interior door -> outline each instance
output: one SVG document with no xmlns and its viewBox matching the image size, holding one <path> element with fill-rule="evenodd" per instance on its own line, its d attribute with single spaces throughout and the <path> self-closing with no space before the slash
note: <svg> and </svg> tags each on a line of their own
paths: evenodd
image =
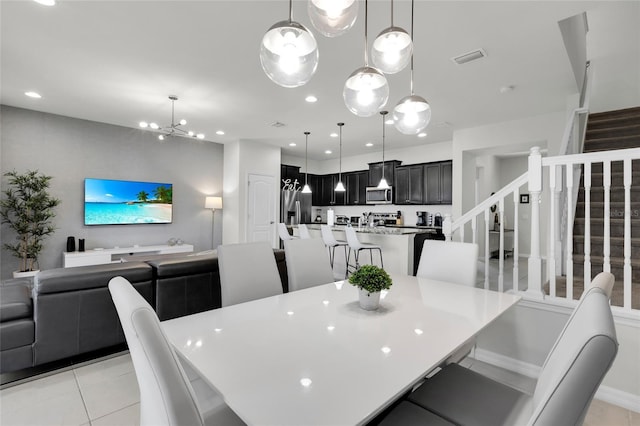
<svg viewBox="0 0 640 426">
<path fill-rule="evenodd" d="M 276 211 L 275 207 L 276 195 L 274 192 L 274 177 L 265 175 L 249 174 L 248 179 L 247 233 L 247 242 L 266 241 L 273 246 L 275 239 L 275 219 Z"/>
</svg>

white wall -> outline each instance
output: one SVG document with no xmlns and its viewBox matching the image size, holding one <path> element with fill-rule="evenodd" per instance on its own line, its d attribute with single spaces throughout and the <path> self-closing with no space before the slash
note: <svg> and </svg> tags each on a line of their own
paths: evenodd
<svg viewBox="0 0 640 426">
<path fill-rule="evenodd" d="M 211 211 L 203 209 L 206 195 L 220 195 L 222 191 L 223 161 L 223 148 L 220 144 L 184 138 L 170 138 L 161 143 L 151 132 L 10 107 L 2 106 L 0 119 L 2 131 L 0 140 L 1 168 L 3 172 L 14 170 L 21 172 L 36 169 L 45 174 L 52 176 L 51 193 L 62 201 L 56 210 L 57 214 L 54 220 L 56 232 L 44 242 L 44 250 L 39 260 L 41 269 L 48 269 L 62 266 L 62 253 L 66 250 L 66 236 L 86 239 L 86 248 L 164 244 L 171 237 L 179 238 L 195 246 L 196 250 L 210 249 L 212 244 Z M 173 184 L 173 224 L 162 224 L 84 226 L 84 181 L 86 177 L 122 180 L 165 182 Z M 17 259 L 5 250 L 1 250 L 2 278 L 8 278 L 17 267 Z M 13 235 L 5 228 L 2 233 L 2 243 L 14 239 Z M 220 238 L 222 228 L 216 211 L 216 238 Z M 2 190 L 6 190 L 6 178 L 2 179 Z"/>
<path fill-rule="evenodd" d="M 224 206 L 223 218 L 224 232 L 223 244 L 247 242 L 248 174 L 256 174 L 274 177 L 273 193 L 276 199 L 274 206 L 273 214 L 275 223 L 279 220 L 280 174 L 281 157 L 280 148 L 258 142 L 242 140 L 225 145 Z M 277 238 L 274 226 L 272 245 L 276 248 Z"/>
</svg>

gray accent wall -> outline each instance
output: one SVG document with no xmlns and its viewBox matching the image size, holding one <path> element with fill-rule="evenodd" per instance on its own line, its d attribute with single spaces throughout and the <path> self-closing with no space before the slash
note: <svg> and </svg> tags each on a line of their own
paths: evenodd
<svg viewBox="0 0 640 426">
<path fill-rule="evenodd" d="M 41 270 L 62 267 L 62 258 L 68 236 L 79 238 L 85 238 L 87 249 L 165 244 L 170 237 L 181 238 L 186 243 L 193 244 L 196 251 L 209 250 L 222 242 L 222 211 L 215 211 L 215 241 L 212 246 L 212 213 L 204 208 L 205 196 L 210 195 L 222 196 L 223 162 L 223 145 L 215 143 L 185 138 L 170 138 L 160 142 L 154 133 L 145 131 L 11 107 L 2 105 L 0 119 L 0 170 L 2 174 L 13 169 L 19 172 L 36 169 L 52 177 L 51 191 L 54 196 L 61 199 L 54 221 L 57 231 L 45 241 L 45 248 L 39 260 Z M 173 183 L 173 224 L 162 224 L 84 226 L 84 178 L 96 178 Z M 10 278 L 19 261 L 5 250 L 1 250 L 1 279 Z M 14 238 L 13 232 L 3 227 L 0 237 L 3 243 Z M 6 179 L 3 175 L 1 189 L 6 190 Z"/>
</svg>

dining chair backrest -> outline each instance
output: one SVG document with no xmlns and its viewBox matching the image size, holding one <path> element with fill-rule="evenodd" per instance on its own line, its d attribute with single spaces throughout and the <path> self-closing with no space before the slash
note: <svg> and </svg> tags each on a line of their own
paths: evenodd
<svg viewBox="0 0 640 426">
<path fill-rule="evenodd" d="M 321 232 L 322 238 L 326 246 L 334 246 L 338 245 L 338 243 L 331 229 L 328 225 L 321 225 Z"/>
<path fill-rule="evenodd" d="M 300 239 L 298 240 L 289 240 L 284 242 L 284 246 L 289 287 L 289 291 L 293 291 L 328 283 L 334 282 L 333 272 L 327 252 L 323 243 L 320 239 Z"/>
<path fill-rule="evenodd" d="M 218 257 L 221 292 L 221 306 L 228 306 L 279 294 L 283 292 L 280 278 L 273 250 L 267 242 L 254 242 L 250 243 L 243 243 L 223 245 L 218 247 Z"/>
<path fill-rule="evenodd" d="M 277 227 L 279 236 L 282 241 L 288 240 L 292 239 L 292 237 L 288 230 L 286 225 L 283 223 L 278 223 Z"/>
<path fill-rule="evenodd" d="M 571 319 L 566 326 L 553 349 L 549 354 L 538 379 L 533 396 L 533 413 L 529 423 L 535 425 L 564 424 L 582 424 L 591 401 L 602 380 L 615 358 L 618 348 L 615 327 L 608 297 L 603 291 L 589 291 L 575 309 Z"/>
<path fill-rule="evenodd" d="M 476 282 L 477 272 L 478 244 L 459 242 L 432 240 L 425 240 L 423 246 L 416 276 L 421 277 L 429 278 L 441 281 L 445 281 L 468 286 L 475 286 Z"/>
<path fill-rule="evenodd" d="M 310 239 L 311 237 L 308 228 L 305 224 L 300 224 L 298 225 L 299 237 L 302 239 Z"/>
<path fill-rule="evenodd" d="M 183 369 L 172 347 L 161 328 L 157 315 L 152 308 L 124 277 L 113 277 L 108 286 L 125 334 L 140 390 L 140 422 L 141 426 L 160 425 L 203 425 L 204 421 L 197 403 L 195 394 Z"/>
</svg>

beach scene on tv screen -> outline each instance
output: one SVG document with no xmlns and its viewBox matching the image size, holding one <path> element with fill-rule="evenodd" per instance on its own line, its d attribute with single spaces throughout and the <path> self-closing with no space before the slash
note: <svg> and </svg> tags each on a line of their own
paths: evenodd
<svg viewBox="0 0 640 426">
<path fill-rule="evenodd" d="M 172 223 L 172 185 L 165 183 L 142 182 L 96 179 L 85 179 L 85 201 L 84 212 L 86 225 L 129 224 L 162 223 Z"/>
</svg>

